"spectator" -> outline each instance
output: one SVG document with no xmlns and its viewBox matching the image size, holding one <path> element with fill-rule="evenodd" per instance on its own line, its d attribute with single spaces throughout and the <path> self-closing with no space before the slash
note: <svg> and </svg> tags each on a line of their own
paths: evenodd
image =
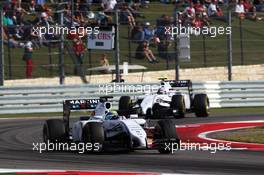
<svg viewBox="0 0 264 175">
<path fill-rule="evenodd" d="M 129 3 L 128 8 L 128 9 L 132 14 L 134 17 L 140 17 L 145 18 L 143 14 L 139 12 L 139 5 L 137 3 L 131 2 L 133 3 Z"/>
<path fill-rule="evenodd" d="M 70 33 L 67 35 L 67 39 L 71 40 L 72 42 L 74 39 L 78 39 L 79 37 L 80 36 L 76 33 Z"/>
<path fill-rule="evenodd" d="M 251 5 L 249 0 L 244 0 L 243 4 L 245 13 L 247 13 L 252 10 L 252 5 Z"/>
<path fill-rule="evenodd" d="M 112 22 L 112 17 L 110 15 L 106 15 L 103 11 L 100 11 L 95 14 L 95 18 L 98 24 L 104 25 L 108 25 L 107 24 Z"/>
<path fill-rule="evenodd" d="M 200 0 L 198 0 L 196 4 L 194 6 L 195 11 L 196 15 L 197 13 L 201 14 L 206 13 L 206 8 L 202 3 L 201 5 Z"/>
<path fill-rule="evenodd" d="M 185 8 L 184 12 L 189 14 L 190 15 L 194 16 L 195 14 L 195 10 L 193 2 L 190 2 L 189 6 Z"/>
<path fill-rule="evenodd" d="M 106 54 L 102 54 L 101 60 L 100 61 L 100 65 L 103 66 L 109 66 L 109 62 Z"/>
<path fill-rule="evenodd" d="M 204 6 L 204 2 L 200 3 L 202 2 L 199 0 L 198 0 L 196 4 L 194 6 L 196 14 L 196 17 L 194 18 L 197 18 L 197 13 L 198 15 L 198 16 L 201 20 L 203 23 L 203 25 L 208 26 L 210 25 L 210 20 L 207 13 L 207 9 L 205 5 Z M 193 22 L 195 22 L 194 20 Z"/>
<path fill-rule="evenodd" d="M 49 26 L 50 24 L 49 17 L 47 13 L 45 12 L 41 12 L 40 15 L 40 19 L 39 24 L 42 26 Z"/>
<path fill-rule="evenodd" d="M 88 0 L 80 0 L 79 5 L 79 10 L 83 17 L 86 16 L 87 16 L 87 12 L 90 11 L 89 2 L 86 1 Z"/>
<path fill-rule="evenodd" d="M 196 16 L 194 20 L 193 21 L 192 26 L 196 28 L 200 28 L 204 26 L 202 25 L 204 25 L 202 20 L 200 16 L 200 14 L 196 14 Z"/>
<path fill-rule="evenodd" d="M 36 5 L 35 0 L 31 0 L 29 6 L 29 11 L 32 13 L 34 13 L 36 9 Z"/>
<path fill-rule="evenodd" d="M 168 53 L 168 49 L 170 45 L 169 41 L 163 41 L 165 40 L 161 41 L 158 45 L 158 50 L 157 48 L 159 56 L 160 57 L 164 59 L 170 59 L 172 58 L 172 54 Z"/>
<path fill-rule="evenodd" d="M 33 64 L 32 57 L 33 51 L 32 42 L 30 41 L 28 41 L 25 46 L 24 51 L 23 59 L 26 63 L 26 78 L 32 78 Z"/>
<path fill-rule="evenodd" d="M 78 73 L 78 67 L 82 67 L 83 63 L 84 53 L 86 49 L 84 45 L 84 44 L 80 38 L 77 39 L 76 37 L 74 40 L 73 49 L 75 53 L 77 60 L 78 63 L 77 64 L 75 67 L 74 72 L 76 76 Z"/>
<path fill-rule="evenodd" d="M 39 5 L 43 7 L 46 2 L 45 1 L 47 0 L 36 0 L 37 5 Z"/>
<path fill-rule="evenodd" d="M 73 17 L 75 21 L 79 24 L 84 21 L 84 18 L 82 14 L 79 9 L 79 3 L 75 3 L 75 4 L 74 8 L 75 6 L 74 13 L 74 17 Z"/>
<path fill-rule="evenodd" d="M 211 17 L 217 17 L 218 16 L 217 5 L 217 1 L 216 0 L 212 0 L 212 1 L 209 6 L 208 9 L 208 16 Z"/>
<path fill-rule="evenodd" d="M 108 73 L 112 73 L 111 72 L 108 67 L 109 67 L 109 62 L 106 54 L 102 54 L 100 62 L 100 65 L 105 67 L 105 70 L 99 71 L 102 73 L 106 73 L 104 74 Z"/>
<path fill-rule="evenodd" d="M 185 8 L 184 13 L 184 18 L 183 25 L 185 26 L 189 26 L 191 25 L 193 20 L 194 20 L 195 16 L 195 11 L 194 4 L 191 2 L 189 6 Z"/>
<path fill-rule="evenodd" d="M 146 58 L 148 59 L 149 63 L 158 63 L 158 62 L 152 51 L 149 48 L 149 46 L 148 41 L 144 40 L 142 43 L 141 42 L 137 48 L 136 53 L 136 57 L 140 59 L 147 57 Z"/>
<path fill-rule="evenodd" d="M 222 10 L 217 4 L 217 16 L 219 17 L 223 16 Z"/>
<path fill-rule="evenodd" d="M 257 16 L 256 9 L 256 8 L 252 3 L 252 1 L 246 0 L 244 0 L 244 6 L 246 14 L 246 18 L 252 20 L 257 21 L 255 20 L 259 21 L 263 21 L 264 19 L 263 17 L 261 17 Z"/>
<path fill-rule="evenodd" d="M 113 11 L 117 3 L 117 1 L 115 0 L 102 0 L 101 6 L 104 12 L 109 12 Z"/>
<path fill-rule="evenodd" d="M 204 0 L 204 4 L 206 7 L 207 9 L 209 7 L 212 2 L 212 0 Z"/>
<path fill-rule="evenodd" d="M 225 3 L 226 0 L 218 0 L 218 4 L 222 4 L 221 5 Z"/>
<path fill-rule="evenodd" d="M 244 4 L 243 6 L 244 1 L 242 0 L 238 0 L 240 1 L 236 4 L 235 11 L 235 12 L 240 19 L 244 19 L 245 17 L 245 13 Z"/>
<path fill-rule="evenodd" d="M 135 25 L 135 20 L 133 15 L 128 8 L 127 4 L 126 4 L 121 8 L 120 15 L 120 22 L 125 24 L 129 24 L 131 28 L 134 28 L 136 24 Z"/>
<path fill-rule="evenodd" d="M 259 12 L 264 12 L 264 1 L 262 0 L 253 0 L 253 3 L 256 8 L 256 11 Z"/>
<path fill-rule="evenodd" d="M 166 33 L 166 32 L 165 28 L 167 27 L 171 27 L 172 25 L 172 17 L 169 16 L 164 14 L 164 15 L 161 16 L 157 21 L 157 26 L 155 30 L 155 34 L 159 39 L 160 40 L 171 40 L 172 36 L 170 34 Z"/>
<path fill-rule="evenodd" d="M 152 25 L 151 27 L 149 22 L 146 22 L 143 29 L 144 35 L 144 40 L 148 41 L 148 43 L 154 44 L 156 47 L 156 43 L 157 44 L 160 42 L 159 39 L 155 34 L 155 30 L 153 26 Z"/>
</svg>

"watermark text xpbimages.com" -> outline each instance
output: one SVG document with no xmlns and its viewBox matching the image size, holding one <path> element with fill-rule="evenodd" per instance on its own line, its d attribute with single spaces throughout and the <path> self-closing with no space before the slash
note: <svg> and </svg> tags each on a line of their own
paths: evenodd
<svg viewBox="0 0 264 175">
<path fill-rule="evenodd" d="M 57 142 L 53 142 L 47 141 L 47 143 L 42 142 L 40 143 L 32 143 L 33 148 L 32 150 L 37 152 L 42 153 L 46 151 L 71 151 L 75 152 L 76 151 L 81 154 L 86 152 L 93 151 L 99 151 L 101 147 L 100 143 L 92 143 L 86 142 L 88 143 L 81 143 L 83 142 L 78 143 L 70 142 L 72 143 Z"/>
<path fill-rule="evenodd" d="M 62 35 L 60 34 L 66 35 L 70 34 L 75 35 L 77 34 L 81 38 L 87 35 L 92 35 L 90 34 L 96 35 L 100 33 L 99 27 L 93 27 L 89 26 L 83 27 L 70 27 L 70 28 L 65 26 L 53 25 L 54 26 L 49 25 L 47 26 L 35 27 L 34 26 L 32 30 L 33 34 L 41 36 L 46 34 L 53 35 Z"/>
</svg>

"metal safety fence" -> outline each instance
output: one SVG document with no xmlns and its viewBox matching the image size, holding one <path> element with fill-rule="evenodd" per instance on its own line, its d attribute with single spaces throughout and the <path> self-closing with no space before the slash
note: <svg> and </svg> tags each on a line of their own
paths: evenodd
<svg viewBox="0 0 264 175">
<path fill-rule="evenodd" d="M 0 87 L 0 114 L 38 113 L 57 112 L 62 112 L 62 104 L 63 100 L 72 99 L 89 99 L 98 98 L 102 96 L 113 96 L 112 102 L 115 109 L 118 105 L 118 101 L 121 96 L 128 95 L 134 99 L 141 95 L 142 95 L 156 91 L 160 84 L 156 83 L 143 84 L 143 83 L 134 84 L 122 83 L 111 83 L 107 84 L 96 84 L 82 85 L 42 86 Z M 210 107 L 214 108 L 235 107 L 251 107 L 264 106 L 264 81 L 231 81 L 233 82 L 225 81 L 222 82 L 218 81 L 210 81 L 206 82 L 193 82 L 193 86 L 194 92 L 202 91 L 207 93 L 210 101 Z"/>
</svg>

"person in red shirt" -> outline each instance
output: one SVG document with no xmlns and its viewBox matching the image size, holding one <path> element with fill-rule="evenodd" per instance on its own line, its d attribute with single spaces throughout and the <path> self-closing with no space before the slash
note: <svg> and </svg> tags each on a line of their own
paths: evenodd
<svg viewBox="0 0 264 175">
<path fill-rule="evenodd" d="M 83 61 L 84 53 L 86 50 L 85 46 L 83 42 L 79 37 L 78 39 L 76 38 L 75 37 L 73 45 L 73 49 L 77 59 L 78 65 L 75 66 L 75 70 L 74 71 L 76 75 L 78 71 L 79 70 L 77 70 L 79 66 L 82 66 L 83 65 Z"/>
<path fill-rule="evenodd" d="M 74 41 L 72 40 L 77 39 L 78 39 L 78 34 L 74 33 L 71 33 L 71 32 L 67 35 L 67 39 Z"/>
<path fill-rule="evenodd" d="M 249 1 L 250 0 L 244 0 L 244 2 L 243 3 L 245 12 L 248 13 L 250 11 L 252 7 Z"/>
<path fill-rule="evenodd" d="M 194 4 L 195 13 L 197 14 L 197 13 L 201 14 L 205 12 L 206 10 L 204 5 L 199 2 L 201 1 L 198 0 L 196 4 Z"/>
<path fill-rule="evenodd" d="M 74 39 L 74 41 L 73 48 L 76 56 L 76 58 L 77 56 L 80 61 L 82 65 L 83 62 L 83 56 L 86 49 L 81 39 Z"/>
<path fill-rule="evenodd" d="M 199 14 L 196 14 L 196 16 L 192 23 L 192 26 L 196 28 L 201 28 L 203 25 L 203 21 L 201 19 Z"/>
</svg>

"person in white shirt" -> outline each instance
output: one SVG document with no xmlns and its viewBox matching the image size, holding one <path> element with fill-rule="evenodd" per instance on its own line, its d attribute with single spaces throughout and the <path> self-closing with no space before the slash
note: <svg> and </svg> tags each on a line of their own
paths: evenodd
<svg viewBox="0 0 264 175">
<path fill-rule="evenodd" d="M 114 10 L 115 6 L 117 3 L 117 1 L 115 0 L 102 0 L 102 1 L 101 5 L 105 12 L 109 12 L 113 10 Z"/>
<path fill-rule="evenodd" d="M 217 1 L 215 0 L 213 0 L 209 6 L 208 9 L 208 16 L 217 16 Z"/>
<path fill-rule="evenodd" d="M 185 8 L 184 13 L 185 18 L 184 23 L 184 25 L 191 25 L 191 24 L 195 17 L 195 10 L 194 5 L 191 1 L 189 6 Z"/>
<path fill-rule="evenodd" d="M 241 14 L 245 14 L 245 10 L 243 2 L 245 1 L 241 0 L 236 4 L 236 8 L 235 11 L 238 16 L 241 16 Z"/>
<path fill-rule="evenodd" d="M 194 15 L 195 17 L 195 11 L 194 4 L 191 2 L 189 6 L 185 8 L 184 12 L 185 14 L 193 17 Z"/>
<path fill-rule="evenodd" d="M 239 18 L 240 17 L 242 19 L 246 18 L 245 17 L 245 11 L 243 3 L 245 1 L 241 0 L 236 4 L 235 11 L 235 12 Z"/>
</svg>

